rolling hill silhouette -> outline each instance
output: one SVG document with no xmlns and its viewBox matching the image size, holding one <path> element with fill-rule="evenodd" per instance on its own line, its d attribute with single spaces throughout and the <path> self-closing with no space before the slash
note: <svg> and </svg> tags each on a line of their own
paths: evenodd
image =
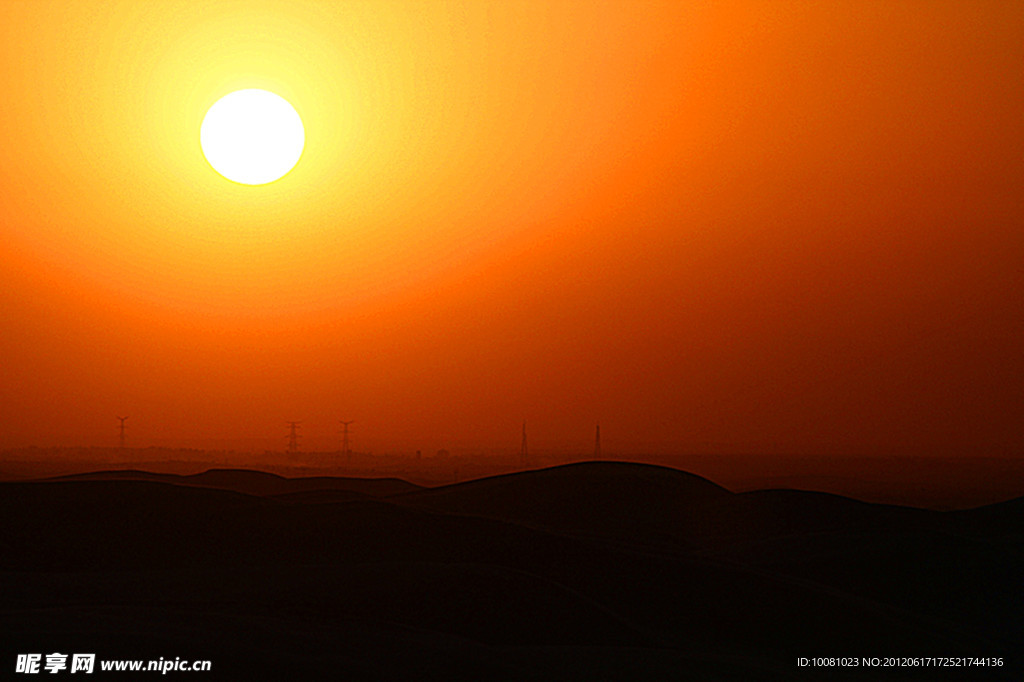
<svg viewBox="0 0 1024 682">
<path fill-rule="evenodd" d="M 547 531 L 635 544 L 672 544 L 685 538 L 680 534 L 703 509 L 716 506 L 732 496 L 730 492 L 699 476 L 661 466 L 616 462 L 588 462 L 500 476 L 408 493 L 390 498 L 396 504 L 430 511 L 495 519 Z"/>
<path fill-rule="evenodd" d="M 864 530 L 900 527 L 915 529 L 927 512 L 909 508 L 869 504 L 831 494 L 784 490 L 734 494 L 700 476 L 661 466 L 619 462 L 585 462 L 411 492 L 387 498 L 396 504 L 436 512 L 489 518 L 552 532 L 660 549 L 709 547 L 796 533 L 821 533 L 831 529 Z"/>
<path fill-rule="evenodd" d="M 703 478 L 665 467 L 596 461 L 433 488 L 350 479 L 285 479 L 256 472 L 218 471 L 172 478 L 137 472 L 106 472 L 57 480 L 0 484 L 0 638 L 11 651 L 95 650 L 107 658 L 206 657 L 229 679 L 683 679 L 747 680 L 798 679 L 797 656 L 1004 656 L 1008 667 L 979 670 L 831 669 L 827 679 L 1016 679 L 1022 628 L 1021 500 L 960 512 L 941 512 L 868 504 L 831 495 L 782 490 L 734 494 Z"/>
</svg>

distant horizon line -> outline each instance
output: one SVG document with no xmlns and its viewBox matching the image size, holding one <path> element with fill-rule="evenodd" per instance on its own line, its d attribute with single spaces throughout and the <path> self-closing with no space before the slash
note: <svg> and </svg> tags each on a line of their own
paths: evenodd
<svg viewBox="0 0 1024 682">
<path fill-rule="evenodd" d="M 759 451 L 751 449 L 694 450 L 681 448 L 675 451 L 634 449 L 618 450 L 603 447 L 599 458 L 592 453 L 570 448 L 546 447 L 531 448 L 531 458 L 574 457 L 596 461 L 639 457 L 662 458 L 714 457 L 815 458 L 880 459 L 897 457 L 905 458 L 973 460 L 982 459 L 1024 459 L 1024 452 L 976 452 L 969 454 L 941 452 L 934 453 L 906 450 L 879 452 L 777 451 Z M 288 457 L 299 455 L 345 455 L 343 449 L 302 449 L 290 452 L 287 448 L 229 447 L 156 445 L 137 446 L 101 445 L 24 445 L 0 447 L 0 454 L 30 451 L 97 451 L 116 453 L 155 451 L 247 455 L 270 455 Z M 350 450 L 353 456 L 380 458 L 389 457 L 417 457 L 418 452 L 423 459 L 436 459 L 442 451 L 448 457 L 484 456 L 518 458 L 518 449 L 506 447 L 452 446 L 435 450 L 408 448 L 380 450 Z"/>
</svg>

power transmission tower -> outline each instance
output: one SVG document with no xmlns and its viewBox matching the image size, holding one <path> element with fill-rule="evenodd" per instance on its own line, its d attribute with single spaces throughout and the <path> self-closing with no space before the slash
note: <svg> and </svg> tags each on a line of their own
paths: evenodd
<svg viewBox="0 0 1024 682">
<path fill-rule="evenodd" d="M 119 440 L 120 448 L 123 449 L 125 448 L 126 438 L 126 427 L 125 423 L 128 417 L 127 416 L 123 417 L 118 416 L 117 418 L 120 422 L 119 429 Z"/>
<path fill-rule="evenodd" d="M 527 464 L 528 458 L 527 436 L 526 431 L 526 423 L 524 419 L 522 427 L 522 438 L 519 459 L 519 466 L 525 468 Z"/>
<path fill-rule="evenodd" d="M 293 453 L 298 452 L 298 443 L 299 439 L 298 430 L 301 421 L 290 421 L 286 423 L 289 425 L 288 446 L 288 450 Z"/>
<path fill-rule="evenodd" d="M 343 425 L 343 437 L 342 452 L 348 463 L 351 459 L 351 453 L 349 441 L 349 425 L 354 423 L 354 419 L 349 421 L 339 421 L 339 423 Z"/>
<path fill-rule="evenodd" d="M 599 423 L 596 427 L 595 445 L 595 449 L 594 454 L 595 459 L 601 459 L 601 445 L 600 428 Z"/>
</svg>

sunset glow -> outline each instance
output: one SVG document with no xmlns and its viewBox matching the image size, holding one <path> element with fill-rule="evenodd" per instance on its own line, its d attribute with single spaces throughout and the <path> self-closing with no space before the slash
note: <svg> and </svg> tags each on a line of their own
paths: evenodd
<svg viewBox="0 0 1024 682">
<path fill-rule="evenodd" d="M 1014 2 L 699 2 L 401 3 L 121 1 L 101 2 L 6 2 L 0 36 L 4 88 L 0 268 L 5 445 L 111 443 L 111 415 L 130 414 L 134 443 L 281 446 L 283 419 L 302 419 L 309 448 L 337 446 L 337 419 L 358 419 L 361 446 L 377 448 L 517 447 L 519 424 L 528 417 L 535 447 L 586 448 L 598 420 L 609 451 L 961 452 L 1013 450 L 1022 440 L 1024 270 L 1022 15 Z M 280 179 L 257 187 L 227 181 L 206 162 L 199 134 L 206 112 L 229 93 L 253 89 L 275 93 L 294 107 L 306 134 L 301 160 Z"/>
<path fill-rule="evenodd" d="M 0 665 L 16 674 L 198 672 L 194 680 L 637 680 L 927 679 L 1020 680 L 1024 544 L 1024 1 L 992 0 L 0 0 L 0 642 Z"/>
</svg>

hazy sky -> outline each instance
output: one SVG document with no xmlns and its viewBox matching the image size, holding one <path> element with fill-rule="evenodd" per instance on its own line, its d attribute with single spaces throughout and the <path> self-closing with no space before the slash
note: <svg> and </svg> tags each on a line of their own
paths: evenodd
<svg viewBox="0 0 1024 682">
<path fill-rule="evenodd" d="M 588 449 L 599 420 L 606 451 L 1021 453 L 1024 431 L 1024 5 L 1014 1 L 756 2 L 245 2 L 5 2 L 0 26 L 0 238 L 0 446 L 116 444 L 116 415 L 128 415 L 132 444 L 284 446 L 285 420 L 302 420 L 308 448 L 338 448 L 338 419 L 352 419 L 356 449 L 517 448 L 521 420 L 528 419 L 533 447 Z M 229 91 L 253 87 L 270 89 L 292 102 L 306 126 L 306 150 L 296 169 L 271 186 L 248 187 L 227 182 L 204 161 L 198 129 L 207 108 Z"/>
</svg>

